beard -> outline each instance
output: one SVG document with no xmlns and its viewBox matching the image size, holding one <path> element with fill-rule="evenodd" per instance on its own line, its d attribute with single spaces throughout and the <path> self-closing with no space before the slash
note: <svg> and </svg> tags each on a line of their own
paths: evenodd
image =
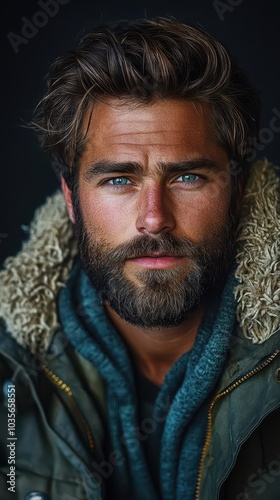
<svg viewBox="0 0 280 500">
<path fill-rule="evenodd" d="M 92 284 L 98 293 L 103 303 L 107 303 L 121 318 L 130 324 L 148 329 L 159 328 L 168 328 L 178 325 L 183 322 L 206 297 L 212 297 L 220 291 L 224 283 L 232 262 L 235 237 L 235 230 L 234 203 L 232 203 L 225 223 L 205 237 L 202 243 L 195 243 L 184 237 L 176 237 L 168 233 L 152 237 L 148 235 L 141 235 L 112 249 L 104 239 L 96 237 L 88 232 L 86 225 L 83 219 L 77 194 L 74 198 L 75 232 L 82 265 Z M 140 269 L 133 272 L 133 279 L 126 275 L 125 266 L 126 260 L 144 256 L 155 252 L 180 257 L 185 257 L 189 259 L 182 259 L 182 263 L 172 268 L 160 269 Z"/>
</svg>

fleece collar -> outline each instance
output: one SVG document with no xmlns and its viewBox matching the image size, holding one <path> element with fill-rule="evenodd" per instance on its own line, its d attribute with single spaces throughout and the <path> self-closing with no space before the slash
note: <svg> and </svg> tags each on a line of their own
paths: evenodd
<svg viewBox="0 0 280 500">
<path fill-rule="evenodd" d="M 16 256 L 7 258 L 0 274 L 0 318 L 4 319 L 8 330 L 18 343 L 33 353 L 46 351 L 55 332 L 60 326 L 58 322 L 56 300 L 60 288 L 64 286 L 70 272 L 77 249 L 73 233 L 73 226 L 69 219 L 63 196 L 60 191 L 47 199 L 45 204 L 36 211 L 34 219 L 30 226 L 29 240 L 24 242 L 21 250 Z M 250 339 L 254 343 L 262 343 L 280 328 L 280 181 L 275 169 L 267 160 L 262 160 L 252 166 L 244 197 L 243 210 L 238 232 L 235 276 L 238 281 L 235 291 L 235 297 L 237 302 L 236 315 L 244 336 Z"/>
</svg>

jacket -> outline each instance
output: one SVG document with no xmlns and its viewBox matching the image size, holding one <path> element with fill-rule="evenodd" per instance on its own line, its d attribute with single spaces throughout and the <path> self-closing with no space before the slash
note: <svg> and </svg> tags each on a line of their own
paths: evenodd
<svg viewBox="0 0 280 500">
<path fill-rule="evenodd" d="M 103 454 L 103 442 L 106 429 L 106 401 L 103 381 L 96 369 L 73 349 L 60 327 L 56 310 L 56 296 L 66 281 L 77 252 L 73 231 L 61 192 L 48 198 L 45 205 L 36 211 L 29 236 L 18 255 L 7 259 L 0 274 L 0 356 L 2 399 L 0 410 L 0 499 L 26 499 L 31 492 L 41 492 L 37 499 L 66 500 L 97 500 L 105 498 L 102 479 L 105 475 L 106 464 Z M 256 163 L 252 168 L 246 188 L 243 211 L 238 232 L 235 276 L 239 282 L 235 292 L 237 305 L 236 312 L 238 327 L 232 338 L 226 365 L 209 408 L 206 437 L 197 480 L 196 500 L 278 500 L 280 493 L 280 307 L 279 236 L 280 232 L 279 203 L 280 194 L 277 170 L 265 160 Z"/>
</svg>

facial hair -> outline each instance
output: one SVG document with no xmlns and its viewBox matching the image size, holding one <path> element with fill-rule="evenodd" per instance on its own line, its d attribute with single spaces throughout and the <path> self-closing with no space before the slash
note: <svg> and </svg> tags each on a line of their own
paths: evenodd
<svg viewBox="0 0 280 500">
<path fill-rule="evenodd" d="M 130 324 L 148 329 L 159 328 L 168 328 L 178 325 L 188 318 L 191 313 L 203 300 L 206 296 L 218 293 L 224 282 L 232 261 L 235 236 L 235 220 L 231 206 L 226 222 L 214 231 L 210 231 L 202 243 L 195 243 L 184 237 L 175 237 L 169 233 L 161 234 L 157 236 L 141 235 L 112 249 L 102 238 L 89 233 L 83 218 L 79 205 L 78 196 L 74 196 L 75 231 L 82 265 L 92 284 L 100 296 L 102 301 L 108 303 L 115 312 L 124 320 Z M 160 269 L 140 269 L 134 272 L 134 279 L 129 278 L 126 273 L 125 266 L 126 260 L 147 255 L 155 252 L 178 257 L 188 257 L 182 263 L 172 268 Z"/>
</svg>

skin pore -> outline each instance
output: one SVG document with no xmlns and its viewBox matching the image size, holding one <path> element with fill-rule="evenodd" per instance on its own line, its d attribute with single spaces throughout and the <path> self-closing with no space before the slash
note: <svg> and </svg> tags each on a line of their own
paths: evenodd
<svg viewBox="0 0 280 500">
<path fill-rule="evenodd" d="M 87 145 L 80 161 L 78 177 L 79 207 L 88 236 L 105 244 L 111 250 L 145 234 L 154 239 L 169 234 L 178 238 L 186 238 L 195 244 L 210 246 L 226 224 L 231 200 L 231 185 L 228 155 L 216 140 L 211 119 L 211 106 L 203 103 L 167 99 L 144 105 L 138 105 L 114 99 L 95 104 L 90 121 L 86 116 Z M 127 344 L 137 364 L 146 377 L 160 386 L 173 363 L 185 352 L 192 348 L 204 312 L 203 299 L 183 321 L 167 328 L 161 327 L 149 328 L 126 322 L 107 302 L 105 306 L 109 317 Z M 158 251 L 124 260 L 123 271 L 125 278 L 141 291 L 145 285 L 140 277 L 142 272 L 173 269 L 183 278 L 189 274 L 194 261 L 188 256 L 167 255 Z M 63 179 L 62 186 L 71 220 L 75 223 L 72 194 Z"/>
</svg>

